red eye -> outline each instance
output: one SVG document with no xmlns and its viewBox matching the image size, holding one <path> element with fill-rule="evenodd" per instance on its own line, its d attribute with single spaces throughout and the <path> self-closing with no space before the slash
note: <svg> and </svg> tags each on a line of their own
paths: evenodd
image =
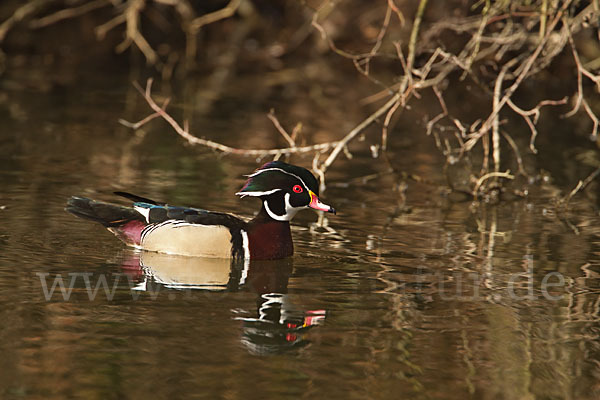
<svg viewBox="0 0 600 400">
<path fill-rule="evenodd" d="M 294 187 L 292 188 L 295 193 L 301 193 L 303 192 L 303 188 L 299 185 L 294 185 L 296 186 L 292 186 Z"/>
</svg>

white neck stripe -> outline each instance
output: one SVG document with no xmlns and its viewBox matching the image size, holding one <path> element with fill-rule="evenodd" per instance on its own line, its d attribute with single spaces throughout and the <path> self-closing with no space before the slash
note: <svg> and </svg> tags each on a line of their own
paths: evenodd
<svg viewBox="0 0 600 400">
<path fill-rule="evenodd" d="M 270 217 L 275 220 L 280 221 L 290 221 L 296 214 L 300 210 L 306 207 L 303 206 L 301 207 L 293 207 L 289 201 L 290 197 L 290 193 L 285 193 L 284 199 L 285 203 L 285 215 L 276 215 L 269 207 L 267 199 L 263 202 L 265 209 Z"/>
<path fill-rule="evenodd" d="M 265 209 L 270 217 L 275 220 L 280 221 L 289 221 L 290 219 L 287 214 L 280 216 L 271 211 L 268 205 L 267 199 L 266 201 L 265 199 L 263 203 L 265 208 Z"/>
</svg>

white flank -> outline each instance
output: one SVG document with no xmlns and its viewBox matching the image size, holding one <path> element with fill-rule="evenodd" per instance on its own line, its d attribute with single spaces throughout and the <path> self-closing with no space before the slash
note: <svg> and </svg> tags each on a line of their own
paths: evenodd
<svg viewBox="0 0 600 400">
<path fill-rule="evenodd" d="M 231 233 L 227 227 L 219 225 L 210 225 L 194 224 L 178 220 L 168 220 L 158 224 L 152 224 L 148 226 L 142 231 L 141 238 L 141 247 L 145 250 L 156 251 L 161 253 L 220 258 L 231 258 Z"/>
</svg>

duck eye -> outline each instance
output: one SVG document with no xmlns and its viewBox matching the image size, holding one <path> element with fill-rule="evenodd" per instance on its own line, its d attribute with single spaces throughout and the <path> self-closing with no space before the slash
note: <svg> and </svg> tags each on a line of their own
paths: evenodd
<svg viewBox="0 0 600 400">
<path fill-rule="evenodd" d="M 303 188 L 299 185 L 294 185 L 296 186 L 293 186 L 292 190 L 296 193 L 301 193 L 303 192 Z"/>
</svg>

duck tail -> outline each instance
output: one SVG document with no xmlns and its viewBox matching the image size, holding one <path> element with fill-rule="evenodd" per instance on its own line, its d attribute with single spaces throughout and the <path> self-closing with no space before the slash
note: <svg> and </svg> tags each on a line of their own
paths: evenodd
<svg viewBox="0 0 600 400">
<path fill-rule="evenodd" d="M 68 201 L 65 210 L 79 217 L 97 222 L 108 228 L 118 227 L 132 221 L 137 220 L 144 222 L 144 217 L 132 208 L 94 200 L 88 198 L 73 196 Z"/>
<path fill-rule="evenodd" d="M 131 246 L 139 246 L 141 241 L 141 233 L 147 224 L 144 216 L 134 209 L 129 207 L 121 206 L 77 196 L 72 196 L 67 203 L 66 211 L 73 214 L 78 217 L 94 221 L 101 224 L 118 237 L 122 241 Z"/>
</svg>

